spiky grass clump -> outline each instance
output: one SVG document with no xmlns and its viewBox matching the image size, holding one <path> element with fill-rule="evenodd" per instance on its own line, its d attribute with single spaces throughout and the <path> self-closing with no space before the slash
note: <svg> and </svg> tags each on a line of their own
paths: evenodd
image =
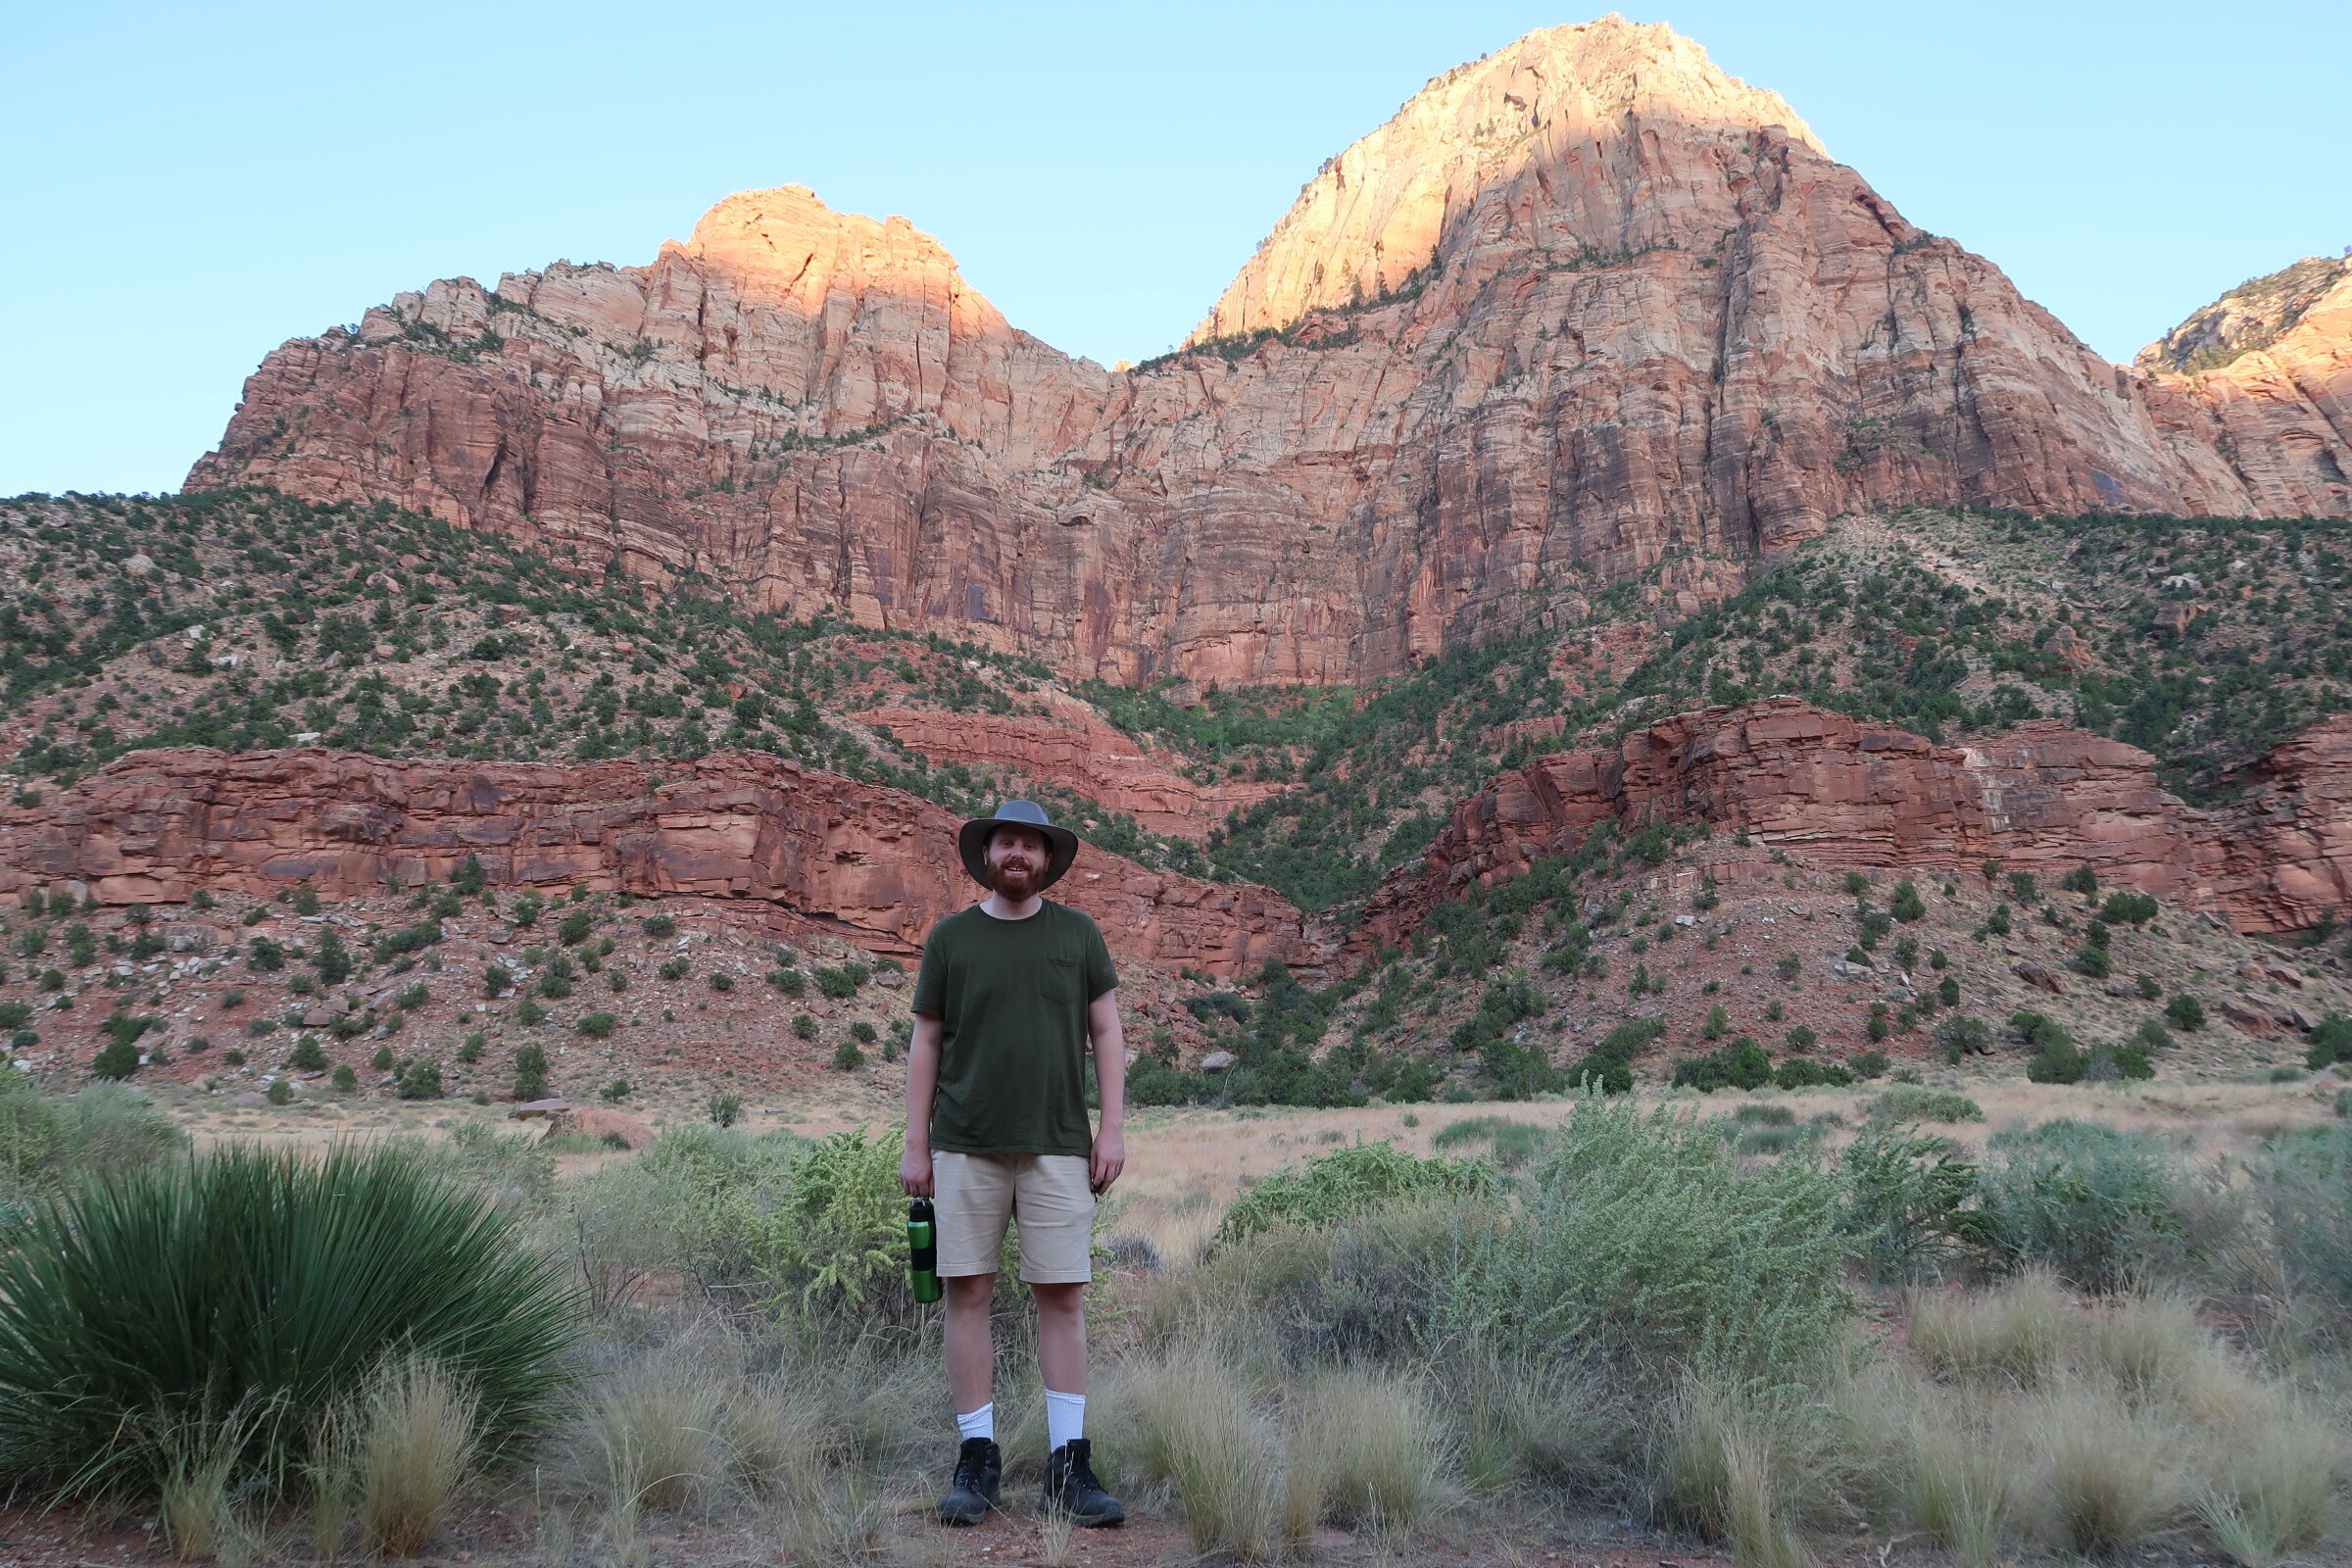
<svg viewBox="0 0 2352 1568">
<path fill-rule="evenodd" d="M 356 1468 L 359 1523 L 371 1549 L 382 1556 L 409 1557 L 421 1552 L 447 1518 L 469 1472 L 478 1443 L 478 1396 L 470 1385 L 455 1377 L 433 1357 L 413 1353 L 384 1366 L 362 1400 L 361 1445 Z"/>
<path fill-rule="evenodd" d="M 396 1348 L 434 1358 L 474 1391 L 481 1434 L 496 1446 L 541 1428 L 555 1411 L 579 1317 L 561 1263 L 525 1243 L 515 1220 L 488 1197 L 460 1187 L 406 1149 L 340 1147 L 318 1158 L 239 1149 L 77 1185 L 31 1216 L 22 1246 L 0 1258 L 0 1478 L 78 1494 L 120 1484 L 157 1485 L 170 1473 L 169 1453 L 154 1434 L 241 1407 L 259 1415 L 231 1469 L 230 1484 L 280 1485 L 329 1405 L 368 1379 Z"/>
</svg>

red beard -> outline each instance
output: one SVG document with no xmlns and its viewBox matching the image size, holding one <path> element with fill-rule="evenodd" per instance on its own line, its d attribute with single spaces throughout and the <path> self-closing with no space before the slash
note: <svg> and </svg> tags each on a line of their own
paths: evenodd
<svg viewBox="0 0 2352 1568">
<path fill-rule="evenodd" d="M 1027 864 L 1011 866 L 1001 864 L 992 867 L 992 885 L 995 891 L 1012 902 L 1019 902 L 1039 892 L 1041 873 L 1038 868 Z"/>
</svg>

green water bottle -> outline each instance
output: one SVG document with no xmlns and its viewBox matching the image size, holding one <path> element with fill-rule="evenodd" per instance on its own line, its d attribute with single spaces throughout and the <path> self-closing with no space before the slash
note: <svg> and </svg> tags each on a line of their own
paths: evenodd
<svg viewBox="0 0 2352 1568">
<path fill-rule="evenodd" d="M 926 1303 L 938 1301 L 943 1294 L 936 1268 L 936 1232 L 933 1206 L 929 1200 L 917 1197 L 910 1204 L 907 1225 L 911 1294 L 916 1301 Z"/>
</svg>

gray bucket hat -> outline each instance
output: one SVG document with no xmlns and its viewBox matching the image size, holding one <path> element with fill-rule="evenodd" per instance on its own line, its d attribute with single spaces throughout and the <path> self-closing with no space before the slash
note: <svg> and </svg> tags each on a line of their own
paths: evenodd
<svg viewBox="0 0 2352 1568">
<path fill-rule="evenodd" d="M 1012 800 L 1002 803 L 992 815 L 965 821 L 959 832 L 958 845 L 963 864 L 973 879 L 994 890 L 986 868 L 986 848 L 996 827 L 1007 825 L 1035 829 L 1049 842 L 1051 858 L 1039 885 L 1041 890 L 1054 884 L 1068 870 L 1080 844 L 1072 831 L 1052 824 L 1042 807 L 1028 800 Z"/>
</svg>

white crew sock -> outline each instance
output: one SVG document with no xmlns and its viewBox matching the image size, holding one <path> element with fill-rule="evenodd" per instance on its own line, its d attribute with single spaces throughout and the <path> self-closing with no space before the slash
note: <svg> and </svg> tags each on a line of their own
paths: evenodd
<svg viewBox="0 0 2352 1568">
<path fill-rule="evenodd" d="M 1048 1390 L 1045 1395 L 1049 1432 L 1049 1451 L 1059 1449 L 1069 1442 L 1084 1438 L 1085 1396 L 1058 1393 Z"/>
<path fill-rule="evenodd" d="M 971 1412 L 959 1414 L 956 1417 L 961 1440 L 984 1439 L 994 1441 L 994 1409 L 993 1401 Z"/>
</svg>

